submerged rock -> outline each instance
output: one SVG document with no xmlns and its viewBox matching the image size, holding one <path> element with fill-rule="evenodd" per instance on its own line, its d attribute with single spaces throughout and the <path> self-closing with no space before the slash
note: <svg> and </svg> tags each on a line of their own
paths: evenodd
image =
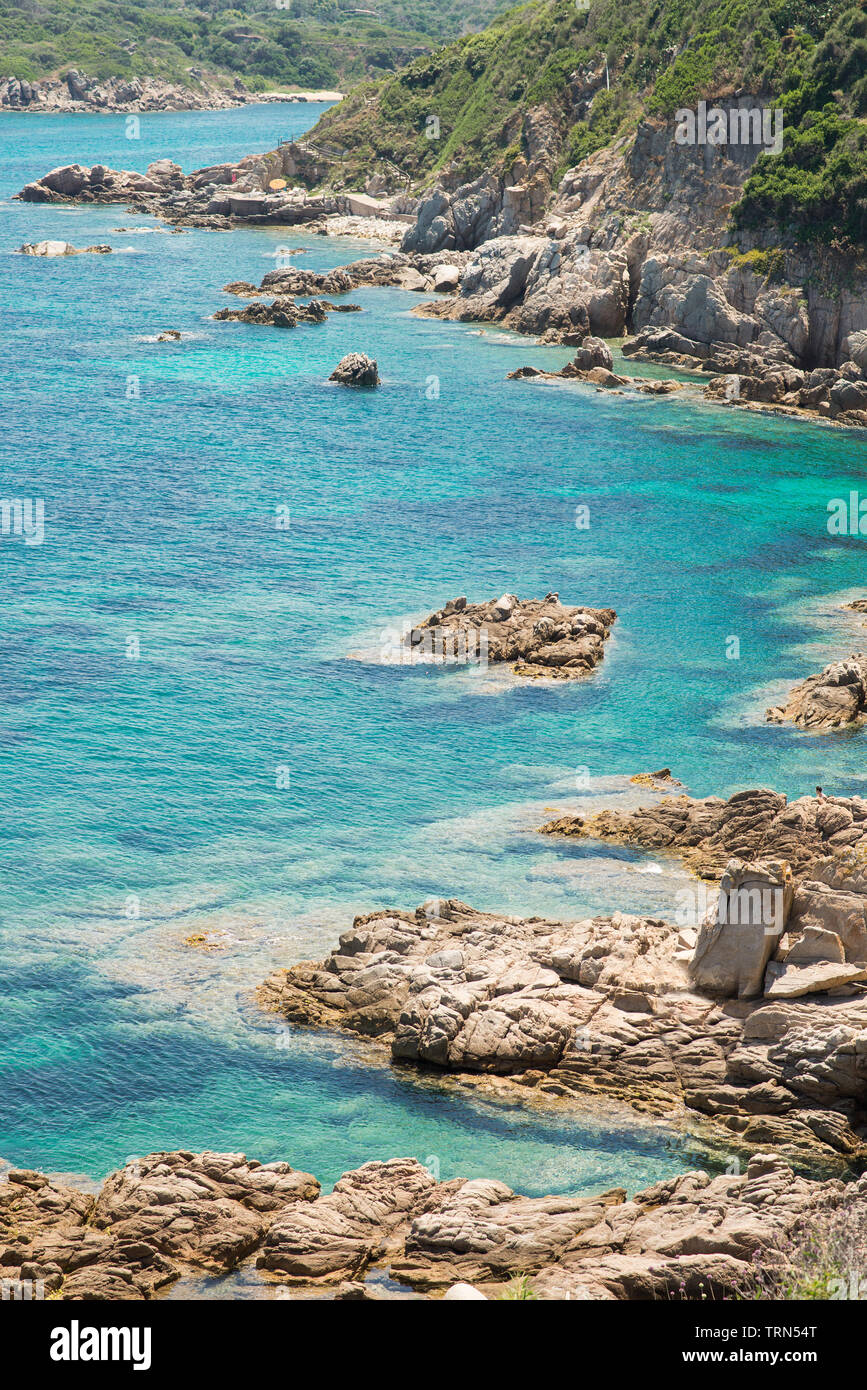
<svg viewBox="0 0 867 1390">
<path fill-rule="evenodd" d="M 380 378 L 376 361 L 361 353 L 353 352 L 344 357 L 332 373 L 328 380 L 347 386 L 370 388 L 379 385 Z"/>
</svg>

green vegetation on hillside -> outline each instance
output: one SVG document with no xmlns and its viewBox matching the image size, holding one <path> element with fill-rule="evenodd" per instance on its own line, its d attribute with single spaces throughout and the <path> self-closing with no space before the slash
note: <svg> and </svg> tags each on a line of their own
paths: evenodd
<svg viewBox="0 0 867 1390">
<path fill-rule="evenodd" d="M 669 118 L 677 108 L 744 90 L 785 111 L 785 154 L 760 160 L 740 214 L 744 222 L 770 220 L 784 225 L 816 220 L 827 237 L 832 223 L 848 235 L 864 237 L 864 109 L 867 67 L 864 33 L 867 0 L 595 0 L 585 11 L 572 0 L 537 0 L 498 17 L 487 30 L 415 59 L 403 72 L 361 86 L 321 119 L 315 135 L 349 153 L 342 172 L 351 181 L 385 157 L 417 181 L 432 181 L 440 171 L 467 180 L 486 170 L 504 170 L 519 152 L 523 114 L 545 103 L 558 131 L 561 171 L 635 128 L 642 116 Z"/>
<path fill-rule="evenodd" d="M 114 75 L 153 76 L 176 82 L 188 80 L 189 67 L 228 77 L 240 76 L 252 89 L 283 86 L 340 87 L 391 72 L 432 47 L 485 24 L 506 6 L 508 0 L 309 0 L 204 0 L 197 4 L 176 0 L 0 0 L 0 75 L 32 80 L 77 68 L 100 80 Z"/>
<path fill-rule="evenodd" d="M 867 239 L 867 11 L 863 4 L 850 5 L 811 52 L 798 54 L 800 61 L 790 69 L 788 88 L 781 100 L 787 134 L 780 157 L 760 157 L 745 187 L 744 197 L 734 213 L 737 226 L 760 226 L 770 221 L 781 225 L 796 224 L 807 239 L 862 243 Z"/>
</svg>

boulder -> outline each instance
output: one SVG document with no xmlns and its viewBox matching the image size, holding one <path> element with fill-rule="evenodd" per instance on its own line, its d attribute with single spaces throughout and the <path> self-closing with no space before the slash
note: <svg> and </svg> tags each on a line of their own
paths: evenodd
<svg viewBox="0 0 867 1390">
<path fill-rule="evenodd" d="M 702 925 L 690 968 L 690 976 L 696 987 L 712 994 L 744 999 L 762 995 L 766 966 L 776 949 L 787 922 L 793 897 L 792 878 L 788 865 L 732 860 L 721 879 L 719 901 L 714 911 Z"/>
<path fill-rule="evenodd" d="M 344 385 L 356 387 L 375 387 L 379 384 L 380 380 L 376 361 L 361 353 L 353 352 L 344 357 L 332 373 L 329 380 Z"/>
<path fill-rule="evenodd" d="M 588 336 L 577 350 L 572 360 L 573 364 L 577 369 L 586 371 L 595 368 L 600 367 L 610 372 L 613 366 L 613 359 L 611 351 L 606 343 L 598 337 Z"/>
<path fill-rule="evenodd" d="M 452 293 L 458 290 L 461 277 L 461 268 L 454 265 L 445 264 L 437 267 L 434 273 L 434 290 L 439 293 Z"/>
<path fill-rule="evenodd" d="M 78 164 L 57 167 L 50 171 L 39 180 L 40 185 L 50 191 L 66 197 L 74 197 L 83 190 L 90 181 L 90 170 Z"/>
<path fill-rule="evenodd" d="M 867 378 L 867 329 L 850 334 L 846 340 L 844 350 L 847 358 L 854 362 L 863 376 Z"/>
</svg>

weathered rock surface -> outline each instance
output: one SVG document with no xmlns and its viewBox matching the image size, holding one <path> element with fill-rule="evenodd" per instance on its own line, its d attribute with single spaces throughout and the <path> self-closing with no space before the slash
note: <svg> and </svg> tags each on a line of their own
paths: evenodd
<svg viewBox="0 0 867 1390">
<path fill-rule="evenodd" d="M 828 730 L 862 722 L 867 715 L 867 657 L 857 654 L 847 659 L 831 663 L 820 673 L 809 677 L 792 691 L 786 705 L 769 709 L 766 715 L 767 722 L 778 724 L 790 722 L 806 730 Z"/>
<path fill-rule="evenodd" d="M 695 934 L 663 921 L 617 915 L 571 923 L 493 916 L 452 900 L 425 905 L 413 914 L 391 911 L 357 919 L 326 961 L 300 964 L 271 976 L 259 989 L 259 1004 L 297 1025 L 344 1029 L 379 1041 L 395 1060 L 481 1078 L 502 1077 L 498 1087 L 520 1085 L 548 1099 L 593 1094 L 626 1100 L 636 1108 L 663 1115 L 684 1108 L 704 1116 L 716 1141 L 729 1151 L 749 1151 L 771 1142 L 789 1156 L 838 1171 L 867 1162 L 867 998 L 823 995 L 788 1002 L 710 997 L 697 991 L 688 974 Z M 793 905 L 787 927 L 786 949 L 799 932 Z"/>
<path fill-rule="evenodd" d="M 393 1240 L 414 1211 L 420 1211 L 439 1186 L 429 1172 L 415 1159 L 394 1159 L 385 1163 L 369 1163 L 339 1179 L 331 1193 L 284 1213 L 271 1226 L 257 1261 L 258 1268 L 298 1280 L 358 1278 L 370 1264 L 401 1248 Z"/>
<path fill-rule="evenodd" d="M 352 352 L 341 359 L 334 371 L 330 375 L 329 380 L 345 386 L 368 388 L 376 387 L 380 380 L 377 362 L 363 353 Z"/>
<path fill-rule="evenodd" d="M 515 674 L 532 679 L 540 676 L 568 679 L 587 675 L 603 659 L 605 642 L 617 617 L 613 610 L 564 606 L 553 592 L 541 600 L 522 600 L 508 593 L 489 603 L 469 604 L 464 596 L 452 600 L 411 629 L 404 640 L 409 656 L 455 662 L 462 658 L 494 663 L 513 663 Z"/>
<path fill-rule="evenodd" d="M 284 1283 L 304 1295 L 365 1298 L 364 1276 L 377 1265 L 424 1296 L 460 1299 L 495 1297 L 519 1271 L 541 1299 L 723 1298 L 751 1294 L 756 1253 L 773 1266 L 793 1234 L 833 1220 L 861 1224 L 867 1212 L 867 1178 L 848 1183 L 800 1178 L 776 1155 L 758 1154 L 741 1175 L 715 1177 L 698 1171 L 660 1182 L 628 1199 L 622 1188 L 591 1197 L 523 1197 L 495 1179 L 437 1181 L 415 1158 L 370 1163 L 343 1175 L 329 1195 L 318 1195 L 318 1184 L 282 1164 L 258 1165 L 237 1155 L 153 1155 L 141 1180 L 113 1174 L 98 1199 L 52 1182 L 39 1173 L 13 1171 L 0 1184 L 1 1277 L 11 1282 L 43 1280 L 46 1293 L 64 1300 L 130 1300 L 156 1297 L 178 1277 L 182 1258 L 187 1278 L 233 1267 L 239 1258 L 254 1259 L 263 1281 Z M 89 1220 L 96 1210 L 103 1224 L 115 1215 L 124 1232 L 101 1230 Z M 213 1207 L 216 1220 L 202 1241 L 202 1212 Z M 150 1190 L 136 1198 L 134 1183 Z"/>
<path fill-rule="evenodd" d="M 791 873 L 787 865 L 755 865 L 732 859 L 722 876 L 716 909 L 701 926 L 690 968 L 690 976 L 696 988 L 706 993 L 739 998 L 753 998 L 763 995 L 766 967 L 777 949 L 791 910 L 793 895 Z"/>
<path fill-rule="evenodd" d="M 317 1180 L 282 1163 L 260 1164 L 241 1155 L 176 1153 L 155 1154 L 132 1162 L 108 1179 L 98 1197 L 52 1182 L 39 1173 L 10 1171 L 0 1183 L 0 1278 L 44 1281 L 46 1290 L 66 1299 L 140 1299 L 153 1297 L 190 1269 L 219 1274 L 232 1269 L 262 1243 L 272 1222 L 292 1204 L 314 1200 L 320 1190 Z"/>
</svg>

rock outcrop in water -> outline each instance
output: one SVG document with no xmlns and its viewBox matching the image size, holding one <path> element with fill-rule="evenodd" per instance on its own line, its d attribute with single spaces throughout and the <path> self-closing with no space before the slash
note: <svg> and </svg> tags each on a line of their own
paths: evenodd
<svg viewBox="0 0 867 1390">
<path fill-rule="evenodd" d="M 772 956 L 792 974 L 832 955 L 830 937 L 837 935 L 837 953 L 861 960 L 861 968 L 844 970 L 838 983 L 867 978 L 867 923 L 851 892 L 813 884 L 800 894 L 789 884 L 778 920 L 725 927 L 721 955 L 715 948 L 717 909 L 696 892 L 684 926 L 621 914 L 568 923 L 481 913 L 456 900 L 433 902 L 411 914 L 394 910 L 358 918 L 325 961 L 297 965 L 272 975 L 259 989 L 259 1004 L 295 1025 L 342 1029 L 379 1041 L 396 1061 L 477 1078 L 477 1084 L 552 1099 L 590 1094 L 622 1100 L 651 1113 L 697 1112 L 725 1152 L 743 1152 L 769 1144 L 791 1158 L 839 1171 L 867 1164 L 867 998 L 851 984 L 847 993 L 799 998 L 728 998 L 745 979 L 760 993 Z M 738 886 L 774 882 L 764 865 L 730 864 Z M 731 931 L 735 936 L 735 979 L 723 981 L 719 966 L 732 952 Z M 737 943 L 753 952 L 746 974 Z M 838 923 L 838 933 L 823 925 L 822 911 Z M 833 985 L 811 978 L 809 988 L 829 990 Z M 710 911 L 711 924 L 698 930 L 704 909 Z"/>
<path fill-rule="evenodd" d="M 822 731 L 855 725 L 867 718 L 867 658 L 858 653 L 847 659 L 833 662 L 821 672 L 812 676 L 793 689 L 785 705 L 768 709 L 766 716 L 767 721 L 775 724 L 792 723 L 806 730 Z"/>
<path fill-rule="evenodd" d="M 177 227 L 227 228 L 240 224 L 292 226 L 317 223 L 324 230 L 326 218 L 361 217 L 376 226 L 385 223 L 403 224 L 413 200 L 399 197 L 382 202 L 349 193 L 309 194 L 303 183 L 305 152 L 292 144 L 266 155 L 250 155 L 240 160 L 202 168 L 187 175 L 170 158 L 152 162 L 144 173 L 113 169 L 100 163 L 88 167 L 77 163 L 56 168 L 28 184 L 16 195 L 21 201 L 42 203 L 127 204 L 132 211 L 154 215 Z"/>
<path fill-rule="evenodd" d="M 363 353 L 353 352 L 343 357 L 328 379 L 344 386 L 366 388 L 378 387 L 380 380 L 377 362 Z"/>
<path fill-rule="evenodd" d="M 563 606 L 557 594 L 550 593 L 541 600 L 522 600 L 509 593 L 487 603 L 470 604 L 464 596 L 453 599 L 410 630 L 404 641 L 409 655 L 456 661 L 470 654 L 485 663 L 512 663 L 515 674 L 525 678 L 549 677 L 572 680 L 589 674 L 601 661 L 616 615 L 613 610 Z"/>
<path fill-rule="evenodd" d="M 296 303 L 292 298 L 280 297 L 268 304 L 259 302 L 251 304 L 243 309 L 224 308 L 212 315 L 216 321 L 235 321 L 282 328 L 293 328 L 301 324 L 320 324 L 326 321 L 330 312 L 349 312 L 358 310 L 358 306 L 352 305 L 337 306 L 326 300 L 312 300 L 305 305 Z"/>
<path fill-rule="evenodd" d="M 591 1197 L 523 1197 L 493 1179 L 438 1181 L 414 1158 L 369 1163 L 341 1177 L 330 1194 L 321 1194 L 317 1180 L 282 1163 L 260 1164 L 241 1155 L 170 1153 L 150 1155 L 112 1175 L 96 1197 L 31 1171 L 10 1170 L 0 1182 L 0 1241 L 3 1247 L 2 1277 L 11 1297 L 40 1286 L 44 1295 L 63 1300 L 135 1301 L 156 1298 L 183 1276 L 193 1284 L 245 1265 L 249 1284 L 255 1266 L 263 1283 L 280 1283 L 288 1297 L 376 1298 L 384 1296 L 364 1278 L 378 1267 L 421 1296 L 438 1297 L 458 1281 L 470 1281 L 495 1298 L 518 1272 L 530 1277 L 537 1297 L 612 1300 L 749 1296 L 754 1287 L 756 1256 L 777 1263 L 788 1240 L 799 1231 L 833 1222 L 862 1223 L 867 1213 L 867 1177 L 849 1185 L 798 1178 L 778 1156 L 756 1155 L 742 1175 L 715 1177 L 699 1171 L 662 1181 L 628 1199 L 622 1188 Z"/>
<path fill-rule="evenodd" d="M 106 244 L 98 244 L 83 248 L 77 248 L 70 243 L 59 240 L 45 240 L 37 243 L 26 243 L 18 249 L 18 253 L 29 256 L 49 258 L 75 256 L 83 254 L 111 254 L 112 250 L 111 246 Z"/>
</svg>

